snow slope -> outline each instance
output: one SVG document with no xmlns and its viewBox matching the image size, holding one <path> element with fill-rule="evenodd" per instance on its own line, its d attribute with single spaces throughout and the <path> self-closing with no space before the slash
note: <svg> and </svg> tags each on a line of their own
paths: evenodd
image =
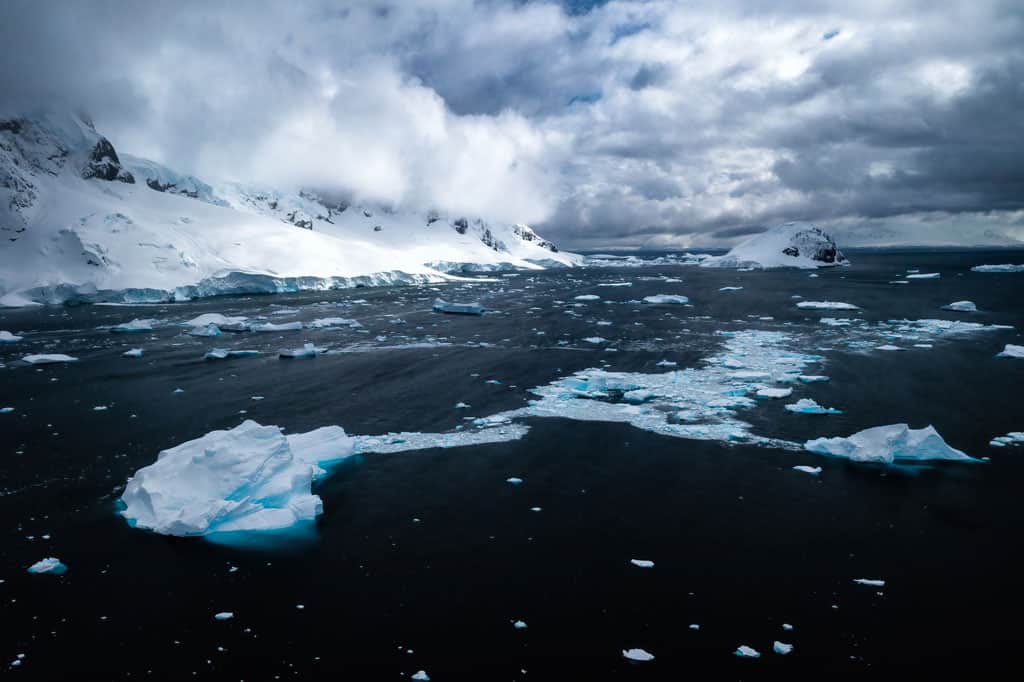
<svg viewBox="0 0 1024 682">
<path fill-rule="evenodd" d="M 779 267 L 814 268 L 848 264 L 847 259 L 837 247 L 832 237 L 813 224 L 802 222 L 788 222 L 749 238 L 722 256 L 707 258 L 700 263 L 701 267 L 750 268 L 775 268 Z"/>
<path fill-rule="evenodd" d="M 141 158 L 120 155 L 84 116 L 48 113 L 30 117 L 0 118 L 0 304 L 17 305 L 31 302 L 96 301 L 163 301 L 226 293 L 270 292 L 444 280 L 446 272 L 578 265 L 581 257 L 560 251 L 524 225 L 491 225 L 482 220 L 431 212 L 394 211 L 379 207 L 351 206 L 342 200 L 306 190 L 294 194 L 270 188 L 204 181 Z"/>
</svg>

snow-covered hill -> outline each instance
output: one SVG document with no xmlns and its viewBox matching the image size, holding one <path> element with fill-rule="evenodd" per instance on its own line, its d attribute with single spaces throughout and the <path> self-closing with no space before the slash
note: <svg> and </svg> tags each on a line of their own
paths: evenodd
<svg viewBox="0 0 1024 682">
<path fill-rule="evenodd" d="M 724 255 L 705 259 L 699 264 L 703 267 L 749 268 L 775 268 L 779 267 L 814 268 L 848 264 L 848 260 L 838 248 L 832 237 L 813 224 L 802 222 L 789 222 L 770 229 L 754 236 L 741 243 Z"/>
<path fill-rule="evenodd" d="M 349 205 L 344 199 L 316 189 L 290 193 L 271 188 L 201 180 L 144 159 L 119 154 L 84 116 L 49 113 L 30 117 L 0 118 L 0 300 L 7 305 L 74 300 L 97 301 L 163 301 L 226 293 L 267 292 L 444 280 L 448 273 L 577 265 L 583 260 L 575 254 L 562 252 L 524 225 L 490 224 L 481 219 L 434 212 L 395 211 L 382 207 Z"/>
</svg>

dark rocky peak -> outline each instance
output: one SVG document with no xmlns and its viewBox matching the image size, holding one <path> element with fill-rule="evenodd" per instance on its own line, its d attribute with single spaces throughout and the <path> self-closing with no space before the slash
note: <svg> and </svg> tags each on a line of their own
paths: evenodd
<svg viewBox="0 0 1024 682">
<path fill-rule="evenodd" d="M 107 181 L 118 181 L 134 185 L 135 180 L 133 175 L 122 167 L 120 160 L 112 144 L 104 137 L 100 137 L 94 146 L 84 167 L 81 172 L 81 176 L 85 179 L 94 178 Z"/>
</svg>

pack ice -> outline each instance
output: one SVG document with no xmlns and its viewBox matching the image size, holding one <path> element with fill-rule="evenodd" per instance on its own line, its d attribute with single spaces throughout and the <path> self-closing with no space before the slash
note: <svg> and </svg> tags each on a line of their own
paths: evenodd
<svg viewBox="0 0 1024 682">
<path fill-rule="evenodd" d="M 167 535 L 192 536 L 231 531 L 262 531 L 288 528 L 304 521 L 313 521 L 322 511 L 322 500 L 311 492 L 311 482 L 325 473 L 322 466 L 345 458 L 353 454 L 354 442 L 339 426 L 328 426 L 303 434 L 286 435 L 277 426 L 263 426 L 252 420 L 247 420 L 231 430 L 217 430 L 159 453 L 157 461 L 139 470 L 129 481 L 121 498 L 124 508 L 121 513 L 132 526 Z"/>
<path fill-rule="evenodd" d="M 961 451 L 949 446 L 932 426 L 914 430 L 906 424 L 895 424 L 866 429 L 847 437 L 819 438 L 805 442 L 805 449 L 815 453 L 845 458 L 860 462 L 877 462 L 891 464 L 898 461 L 947 460 L 958 461 L 978 461 Z"/>
</svg>

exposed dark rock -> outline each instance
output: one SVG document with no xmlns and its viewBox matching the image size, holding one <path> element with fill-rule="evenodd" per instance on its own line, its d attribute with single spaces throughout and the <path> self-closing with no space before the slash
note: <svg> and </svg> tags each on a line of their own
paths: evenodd
<svg viewBox="0 0 1024 682">
<path fill-rule="evenodd" d="M 468 231 L 469 224 L 467 219 L 463 217 L 456 219 L 453 223 L 454 229 L 460 234 L 464 234 Z"/>
<path fill-rule="evenodd" d="M 113 146 L 106 138 L 101 137 L 93 148 L 86 166 L 82 169 L 81 176 L 85 179 L 95 178 L 107 181 L 118 181 L 134 185 L 135 180 L 133 175 L 122 167 L 121 163 Z"/>
</svg>

